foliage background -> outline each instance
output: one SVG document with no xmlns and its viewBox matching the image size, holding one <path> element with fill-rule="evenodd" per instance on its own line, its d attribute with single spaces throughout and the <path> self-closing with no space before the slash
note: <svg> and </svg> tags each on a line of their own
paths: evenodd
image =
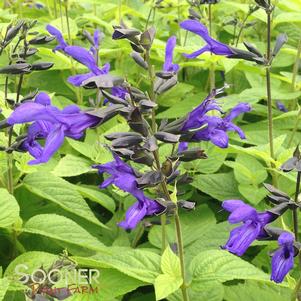
<svg viewBox="0 0 301 301">
<path fill-rule="evenodd" d="M 299 0 L 275 1 L 276 7 L 273 20 L 273 40 L 279 33 L 286 32 L 289 38 L 288 42 L 282 49 L 273 66 L 272 73 L 274 128 L 276 161 L 270 158 L 268 144 L 265 79 L 264 69 L 248 62 L 205 54 L 195 60 L 186 60 L 180 55 L 198 48 L 202 42 L 197 36 L 180 31 L 177 21 L 187 19 L 189 4 L 183 0 L 165 0 L 150 18 L 149 25 L 154 25 L 157 31 L 151 55 L 152 62 L 158 70 L 163 63 L 165 42 L 170 35 L 176 35 L 178 39 L 175 61 L 180 64 L 179 84 L 159 99 L 158 121 L 164 118 L 179 118 L 200 103 L 209 91 L 209 69 L 214 65 L 217 87 L 223 86 L 225 82 L 230 86 L 225 97 L 220 100 L 225 111 L 242 101 L 252 104 L 253 111 L 244 118 L 241 128 L 245 131 L 247 138 L 244 148 L 236 135 L 231 136 L 231 146 L 227 149 L 220 149 L 210 144 L 201 143 L 208 155 L 208 159 L 182 165 L 182 169 L 193 175 L 194 181 L 186 187 L 182 199 L 197 201 L 195 212 L 181 212 L 185 249 L 186 261 L 191 281 L 191 300 L 222 301 L 289 300 L 291 291 L 299 273 L 297 267 L 282 285 L 275 285 L 269 281 L 270 263 L 268 253 L 274 246 L 270 244 L 255 243 L 242 259 L 218 249 L 227 241 L 230 227 L 226 221 L 226 215 L 221 209 L 221 201 L 228 199 L 242 199 L 262 211 L 266 206 L 263 182 L 271 182 L 270 170 L 272 161 L 278 167 L 291 156 L 293 149 L 300 140 L 300 126 L 297 122 L 298 110 L 294 105 L 301 95 L 299 74 L 296 88 L 292 88 L 292 70 L 296 59 L 297 47 L 301 34 L 301 4 Z M 95 130 L 88 130 L 84 141 L 67 140 L 62 148 L 47 164 L 33 167 L 26 165 L 31 156 L 23 153 L 15 153 L 14 179 L 16 187 L 14 196 L 9 195 L 5 188 L 7 180 L 6 154 L 0 151 L 0 255 L 1 274 L 0 285 L 0 300 L 25 301 L 22 289 L 13 276 L 15 266 L 19 263 L 26 263 L 33 269 L 53 262 L 65 248 L 81 266 L 101 269 L 99 293 L 90 296 L 78 295 L 72 296 L 67 300 L 100 300 L 104 301 L 123 300 L 155 300 L 154 284 L 157 294 L 172 293 L 166 299 L 172 301 L 181 300 L 177 285 L 178 263 L 172 252 L 166 252 L 160 259 L 161 233 L 159 225 L 146 230 L 137 244 L 136 238 L 142 226 L 129 233 L 115 226 L 134 199 L 114 187 L 101 191 L 96 186 L 102 181 L 91 168 L 92 164 L 109 162 L 112 156 L 100 145 L 105 142 L 104 135 L 111 132 L 124 131 L 127 125 L 119 116 Z M 106 33 L 100 51 L 101 63 L 110 62 L 114 74 L 123 76 L 132 84 L 146 90 L 148 86 L 147 76 L 133 62 L 130 56 L 131 48 L 125 40 L 115 41 L 111 39 L 112 27 L 122 19 L 128 26 L 143 30 L 153 2 L 140 0 L 108 1 L 103 0 L 81 1 L 69 0 L 68 6 L 72 39 L 76 45 L 88 45 L 82 34 L 83 28 L 92 31 L 97 27 Z M 62 54 L 52 52 L 53 45 L 41 46 L 36 56 L 42 61 L 54 61 L 54 67 L 47 71 L 28 75 L 22 88 L 22 96 L 37 89 L 50 93 L 54 104 L 61 108 L 79 100 L 83 108 L 88 105 L 89 91 L 78 90 L 66 82 L 74 63 Z M 30 7 L 31 1 L 17 1 L 9 8 L 0 9 L 0 29 L 3 34 L 7 25 L 14 19 L 27 18 L 38 20 L 35 30 L 46 33 L 45 26 L 49 23 L 61 29 L 67 34 L 65 17 L 62 26 L 60 18 L 55 19 L 54 1 L 39 1 L 44 8 Z M 235 17 L 241 23 L 253 1 L 222 1 L 213 7 L 213 36 L 226 43 L 233 45 L 235 30 L 230 21 Z M 247 21 L 251 25 L 243 30 L 242 37 L 265 52 L 265 14 L 259 9 Z M 292 194 L 295 187 L 295 175 L 278 172 L 279 188 Z M 3 117 L 7 117 L 11 111 L 5 105 L 3 94 L 4 77 L 0 77 L 0 105 Z M 171 244 L 175 242 L 173 224 L 168 225 L 168 237 Z M 9 97 L 14 97 L 15 78 L 11 76 L 9 84 Z M 276 108 L 276 100 L 283 102 L 290 112 L 284 113 Z M 281 221 L 284 228 L 291 226 L 291 218 L 288 214 Z M 3 131 L 0 135 L 0 144 L 7 145 L 7 135 Z M 0 65 L 7 65 L 7 56 L 1 55 Z M 288 145 L 294 126 L 297 131 L 290 146 Z M 201 12 L 206 23 L 207 11 L 204 5 Z M 168 147 L 164 146 L 160 155 L 168 154 Z M 85 72 L 79 65 L 75 64 L 77 72 Z M 160 274 L 166 277 L 163 282 L 158 278 Z M 238 47 L 244 48 L 240 40 Z M 20 126 L 15 130 L 22 131 Z"/>
</svg>

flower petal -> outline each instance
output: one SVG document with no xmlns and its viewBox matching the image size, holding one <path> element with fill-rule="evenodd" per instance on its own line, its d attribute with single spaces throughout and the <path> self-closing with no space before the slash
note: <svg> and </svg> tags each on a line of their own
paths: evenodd
<svg viewBox="0 0 301 301">
<path fill-rule="evenodd" d="M 88 67 L 94 74 L 98 74 L 99 73 L 99 69 L 96 64 L 95 59 L 89 51 L 82 47 L 78 46 L 67 46 L 64 50 L 66 54 L 67 54 L 82 64 Z"/>
<path fill-rule="evenodd" d="M 41 163 L 45 163 L 49 161 L 49 160 L 60 147 L 63 144 L 64 140 L 64 129 L 62 126 L 58 126 L 51 132 L 50 132 L 46 139 L 44 148 L 42 153 L 40 157 L 35 160 L 33 160 L 28 163 L 29 165 L 33 165 Z"/>
<path fill-rule="evenodd" d="M 140 221 L 145 217 L 146 213 L 146 207 L 145 205 L 138 202 L 137 202 L 133 205 L 127 210 L 125 220 L 119 223 L 118 225 L 126 230 L 135 228 Z"/>
</svg>

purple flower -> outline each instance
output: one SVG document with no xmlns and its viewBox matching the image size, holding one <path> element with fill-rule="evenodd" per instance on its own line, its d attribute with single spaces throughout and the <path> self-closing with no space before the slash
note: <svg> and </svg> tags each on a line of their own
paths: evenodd
<svg viewBox="0 0 301 301">
<path fill-rule="evenodd" d="M 203 24 L 196 20 L 186 20 L 182 22 L 181 21 L 180 25 L 183 29 L 187 30 L 196 34 L 203 38 L 207 44 L 205 46 L 191 54 L 184 54 L 185 57 L 190 58 L 195 58 L 203 53 L 208 51 L 217 55 L 232 56 L 234 53 L 229 46 L 218 41 L 210 37 L 208 30 Z"/>
<path fill-rule="evenodd" d="M 207 116 L 206 113 L 212 110 L 222 111 L 219 106 L 213 97 L 216 94 L 213 92 L 197 107 L 189 114 L 187 120 L 183 126 L 182 131 L 189 131 L 194 133 L 191 139 L 193 141 L 210 141 L 214 144 L 221 148 L 227 148 L 229 139 L 226 131 L 235 131 L 239 135 L 241 139 L 245 139 L 245 135 L 243 131 L 231 121 L 241 114 L 250 111 L 251 109 L 250 105 L 246 103 L 241 103 L 236 106 L 231 110 L 229 114 L 222 118 L 215 116 Z"/>
<path fill-rule="evenodd" d="M 171 36 L 168 40 L 166 45 L 165 54 L 165 59 L 163 67 L 163 70 L 167 72 L 177 72 L 179 69 L 179 65 L 177 64 L 173 64 L 173 52 L 176 45 L 176 38 L 175 36 Z"/>
<path fill-rule="evenodd" d="M 52 35 L 55 36 L 56 39 L 58 43 L 58 47 L 57 45 L 53 50 L 54 52 L 58 50 L 63 50 L 64 52 L 65 47 L 69 46 L 68 45 L 65 41 L 62 34 L 58 29 L 53 26 L 49 24 L 46 27 L 47 31 Z"/>
<path fill-rule="evenodd" d="M 70 105 L 61 110 L 54 106 L 52 106 L 49 96 L 45 93 L 41 92 L 36 97 L 34 102 L 26 102 L 17 107 L 7 120 L 8 125 L 20 124 L 29 122 L 33 122 L 28 129 L 28 134 L 26 139 L 21 147 L 29 152 L 35 159 L 29 162 L 30 165 L 44 163 L 48 161 L 64 142 L 64 137 L 69 137 L 75 139 L 80 139 L 84 134 L 84 132 L 87 128 L 95 126 L 99 123 L 99 118 L 82 112 L 76 105 Z M 43 147 L 36 141 L 39 139 L 45 139 L 45 145 Z"/>
<path fill-rule="evenodd" d="M 285 232 L 284 232 L 279 236 L 278 241 L 279 247 L 274 253 L 272 259 L 272 267 L 271 280 L 277 283 L 281 283 L 290 270 L 293 268 L 294 264 L 294 258 L 295 254 L 294 245 L 294 237 L 291 233 Z"/>
<path fill-rule="evenodd" d="M 80 63 L 86 66 L 90 71 L 87 73 L 75 75 L 68 78 L 68 82 L 77 87 L 81 86 L 84 81 L 92 77 L 109 73 L 110 69 L 110 64 L 106 63 L 102 68 L 99 68 L 95 55 L 99 46 L 100 41 L 102 37 L 100 30 L 95 30 L 93 38 L 94 43 L 94 47 L 91 47 L 90 51 L 82 47 L 78 46 L 69 46 L 65 41 L 63 37 L 61 32 L 56 28 L 50 25 L 47 25 L 46 28 L 50 34 L 54 35 L 59 44 L 59 45 L 54 48 L 54 51 L 61 50 L 68 55 Z M 126 93 L 126 89 L 118 86 L 118 89 L 112 88 L 112 94 L 119 97 L 122 93 L 124 99 Z"/>
<path fill-rule="evenodd" d="M 234 224 L 239 223 L 243 224 L 234 229 L 230 232 L 230 236 L 226 244 L 222 248 L 227 250 L 239 256 L 243 255 L 254 240 L 266 237 L 267 235 L 263 227 L 277 218 L 277 215 L 267 211 L 265 212 L 257 212 L 254 208 L 240 200 L 228 200 L 223 202 L 222 207 L 226 210 L 231 213 L 228 219 L 229 223 Z"/>
<path fill-rule="evenodd" d="M 99 187 L 101 188 L 105 188 L 110 185 L 113 184 L 122 190 L 129 193 L 134 196 L 138 200 L 127 210 L 125 220 L 119 223 L 119 226 L 125 229 L 131 229 L 135 228 L 140 221 L 146 216 L 150 216 L 161 212 L 165 209 L 155 201 L 145 196 L 143 191 L 139 188 L 136 180 L 136 176 L 134 170 L 130 166 L 125 163 L 114 153 L 114 161 L 100 165 L 95 165 L 92 167 L 98 169 L 99 174 L 106 173 L 110 174 L 111 176 L 105 180 Z"/>
<path fill-rule="evenodd" d="M 288 112 L 287 108 L 285 106 L 282 102 L 278 101 L 276 101 L 276 105 L 279 110 L 283 112 Z"/>
</svg>

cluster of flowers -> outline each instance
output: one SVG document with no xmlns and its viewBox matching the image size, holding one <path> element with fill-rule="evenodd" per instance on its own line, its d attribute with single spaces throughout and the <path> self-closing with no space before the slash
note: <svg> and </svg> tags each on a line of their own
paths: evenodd
<svg viewBox="0 0 301 301">
<path fill-rule="evenodd" d="M 294 210 L 300 210 L 300 205 L 293 200 L 285 193 L 268 184 L 264 184 L 265 188 L 270 192 L 269 200 L 277 206 L 263 212 L 257 212 L 256 209 L 240 200 L 228 200 L 223 202 L 222 207 L 227 211 L 231 213 L 228 219 L 229 223 L 233 224 L 242 223 L 241 225 L 231 231 L 230 236 L 227 242 L 222 248 L 226 249 L 230 252 L 239 256 L 243 256 L 254 240 L 278 240 L 279 248 L 271 253 L 272 259 L 272 267 L 271 280 L 277 283 L 282 282 L 287 274 L 294 266 L 294 259 L 299 253 L 301 245 L 291 233 L 278 228 L 272 227 L 269 225 L 283 214 L 289 209 Z M 301 171 L 300 164 L 301 157 L 298 146 L 292 157 L 281 166 L 281 171 L 288 172 L 295 170 L 300 174 Z"/>
<path fill-rule="evenodd" d="M 145 111 L 153 110 L 155 106 L 150 98 L 145 102 L 146 95 L 136 88 L 112 85 L 109 93 L 102 89 L 101 90 L 108 99 L 108 103 L 105 108 L 84 111 L 75 105 L 68 106 L 62 110 L 52 105 L 49 96 L 42 92 L 37 95 L 33 101 L 28 101 L 19 105 L 7 120 L 9 126 L 32 122 L 28 128 L 27 135 L 22 141 L 20 150 L 27 151 L 35 158 L 28 164 L 37 164 L 47 162 L 63 143 L 65 137 L 80 139 L 88 128 L 97 126 L 119 113 L 126 118 L 130 126 L 135 133 L 116 133 L 107 138 L 112 141 L 114 161 L 105 164 L 93 166 L 101 175 L 105 173 L 110 175 L 99 187 L 104 188 L 112 184 L 124 191 L 130 193 L 137 201 L 126 212 L 125 220 L 118 224 L 125 229 L 133 229 L 144 217 L 162 213 L 167 208 L 157 200 L 147 197 L 142 189 L 148 185 L 141 185 L 142 175 L 120 158 L 133 159 L 138 152 L 154 151 L 157 147 L 156 139 L 168 143 L 180 143 L 176 156 L 178 160 L 186 161 L 204 158 L 204 154 L 198 150 L 188 149 L 188 142 L 209 141 L 221 148 L 227 148 L 229 141 L 227 131 L 235 131 L 241 139 L 246 139 L 243 131 L 232 122 L 236 117 L 251 110 L 250 104 L 240 103 L 223 117 L 208 115 L 208 111 L 215 111 L 224 114 L 214 97 L 222 91 L 218 90 L 212 91 L 205 100 L 186 116 L 178 120 L 161 124 L 159 131 L 151 136 L 142 114 Z M 266 227 L 288 208 L 291 203 L 287 200 L 287 206 L 282 206 L 280 211 L 274 210 L 258 213 L 255 209 L 239 200 L 231 200 L 223 202 L 223 208 L 231 213 L 229 223 L 244 223 L 231 232 L 229 240 L 223 248 L 239 256 L 243 255 L 252 242 L 256 239 L 267 239 L 273 237 L 274 232 Z M 61 32 L 48 24 L 47 29 L 51 35 L 55 36 L 58 44 L 53 51 L 59 50 L 87 67 L 90 72 L 69 77 L 68 82 L 76 86 L 84 86 L 88 81 L 109 74 L 110 66 L 107 62 L 101 69 L 98 65 L 98 50 L 101 38 L 101 32 L 95 31 L 94 36 L 89 39 L 92 45 L 90 50 L 77 46 L 69 46 L 64 39 Z M 179 24 L 182 28 L 197 34 L 205 40 L 206 44 L 203 48 L 191 54 L 185 56 L 189 58 L 194 58 L 207 51 L 219 55 L 223 55 L 229 58 L 240 58 L 261 63 L 263 58 L 259 54 L 233 48 L 214 39 L 210 36 L 206 27 L 196 20 L 187 20 Z M 272 261 L 272 280 L 280 283 L 293 265 L 293 257 L 297 254 L 294 245 L 294 238 L 289 232 L 284 232 L 278 235 L 279 249 L 274 253 Z M 173 63 L 173 53 L 176 43 L 176 37 L 170 37 L 167 42 L 165 54 L 165 60 L 155 90 L 164 93 L 167 81 L 174 80 L 179 69 L 179 65 Z M 140 66 L 147 68 L 147 63 L 136 54 L 142 50 L 137 36 L 141 33 L 116 26 L 113 36 L 114 39 L 126 38 L 130 40 L 133 48 L 136 52 L 133 57 Z M 142 95 L 142 99 L 138 106 L 134 105 L 136 100 L 129 97 Z M 43 147 L 39 142 L 40 138 L 46 140 Z M 173 171 L 169 176 L 177 174 Z M 132 89 L 133 93 L 126 92 Z M 136 160 L 140 163 L 150 164 Z M 144 146 L 139 145 L 144 142 Z"/>
</svg>

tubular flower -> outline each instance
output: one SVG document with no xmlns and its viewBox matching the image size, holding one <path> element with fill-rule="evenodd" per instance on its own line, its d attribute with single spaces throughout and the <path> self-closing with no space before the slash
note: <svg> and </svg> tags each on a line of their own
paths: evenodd
<svg viewBox="0 0 301 301">
<path fill-rule="evenodd" d="M 163 67 L 163 70 L 167 72 L 177 72 L 179 69 L 179 65 L 177 64 L 173 64 L 173 52 L 176 45 L 176 38 L 175 36 L 171 36 L 168 40 L 166 45 L 165 52 L 165 59 Z"/>
<path fill-rule="evenodd" d="M 221 248 L 226 249 L 230 252 L 239 256 L 243 255 L 254 240 L 266 237 L 267 235 L 263 228 L 269 223 L 270 223 L 276 219 L 279 216 L 268 211 L 262 212 L 258 212 L 252 207 L 246 204 L 240 200 L 228 200 L 223 202 L 222 207 L 226 210 L 231 213 L 228 219 L 229 223 L 234 224 L 241 223 L 243 224 L 234 229 L 230 232 L 230 236 L 226 244 Z"/>
<path fill-rule="evenodd" d="M 97 64 L 95 57 L 93 55 L 93 50 L 92 52 L 82 47 L 78 46 L 69 46 L 65 41 L 63 37 L 61 32 L 56 28 L 48 24 L 46 28 L 51 35 L 55 36 L 57 41 L 59 45 L 54 48 L 54 51 L 58 50 L 62 50 L 66 54 L 68 55 L 80 63 L 86 66 L 90 71 L 90 72 L 83 74 L 68 77 L 68 81 L 75 86 L 81 86 L 82 82 L 94 76 L 108 73 L 110 69 L 110 64 L 106 64 L 100 69 Z M 94 46 L 95 48 L 99 46 L 101 35 L 100 37 L 100 33 L 97 29 L 94 33 Z"/>
<path fill-rule="evenodd" d="M 231 121 L 241 114 L 249 111 L 252 109 L 248 103 L 241 103 L 236 106 L 231 110 L 229 114 L 222 118 L 215 116 L 207 116 L 206 113 L 212 110 L 222 111 L 211 94 L 204 101 L 189 114 L 187 120 L 182 128 L 182 131 L 189 131 L 194 133 L 190 140 L 193 141 L 210 141 L 217 146 L 221 148 L 227 148 L 229 140 L 227 133 L 229 131 L 235 131 L 239 135 L 241 139 L 246 139 L 244 132 L 237 126 Z"/>
<path fill-rule="evenodd" d="M 191 59 L 191 58 L 195 58 L 205 52 L 210 52 L 216 54 L 216 55 L 231 56 L 235 54 L 233 50 L 227 45 L 220 42 L 212 38 L 209 34 L 208 30 L 203 24 L 196 20 L 186 20 L 180 23 L 181 28 L 185 29 L 198 35 L 203 39 L 204 39 L 207 44 L 203 47 L 200 49 L 190 54 L 184 54 L 184 56 Z"/>
<path fill-rule="evenodd" d="M 294 245 L 294 237 L 291 233 L 285 232 L 284 232 L 279 236 L 278 241 L 279 247 L 274 253 L 272 259 L 272 267 L 271 280 L 277 283 L 281 283 L 290 270 L 293 268 L 294 264 L 294 258 L 295 254 Z"/>
<path fill-rule="evenodd" d="M 34 102 L 26 102 L 17 107 L 7 120 L 8 125 L 20 124 L 29 122 L 33 122 L 28 129 L 28 135 L 21 148 L 29 152 L 35 159 L 28 163 L 31 165 L 47 162 L 64 142 L 64 137 L 69 137 L 75 139 L 80 139 L 84 134 L 84 132 L 87 128 L 95 126 L 99 123 L 99 118 L 82 112 L 76 105 L 70 105 L 61 110 L 54 106 L 52 106 L 49 96 L 45 93 L 41 92 L 36 97 Z M 36 141 L 39 139 L 45 139 L 45 145 L 43 147 Z"/>
<path fill-rule="evenodd" d="M 125 220 L 119 223 L 119 226 L 125 229 L 131 229 L 135 228 L 140 221 L 146 216 L 150 216 L 161 212 L 165 209 L 160 204 L 153 200 L 145 196 L 143 191 L 138 188 L 137 180 L 134 170 L 130 166 L 125 163 L 114 153 L 114 161 L 100 165 L 95 165 L 92 167 L 98 169 L 99 174 L 107 173 L 112 175 L 104 181 L 99 187 L 101 188 L 105 188 L 110 185 L 113 184 L 122 190 L 129 193 L 134 196 L 138 200 L 127 210 Z"/>
</svg>

